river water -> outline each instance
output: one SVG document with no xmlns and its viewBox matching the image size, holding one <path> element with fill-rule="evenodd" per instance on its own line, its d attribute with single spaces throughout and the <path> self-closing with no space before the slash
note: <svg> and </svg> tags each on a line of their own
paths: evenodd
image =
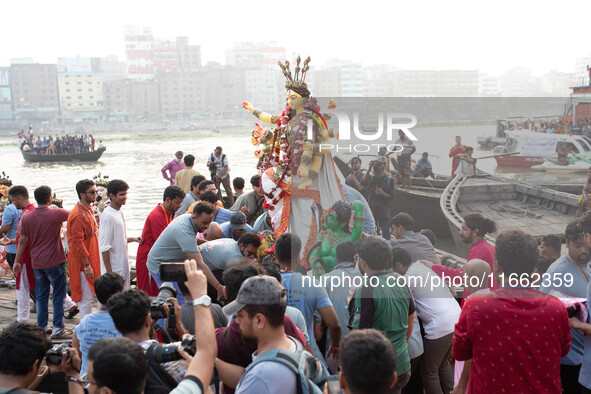
<svg viewBox="0 0 591 394">
<path fill-rule="evenodd" d="M 250 189 L 249 178 L 255 174 L 257 159 L 253 156 L 254 148 L 250 141 L 250 131 L 225 129 L 216 134 L 206 130 L 194 132 L 171 131 L 145 132 L 127 132 L 94 133 L 87 129 L 87 133 L 93 133 L 97 142 L 102 139 L 107 149 L 98 162 L 88 163 L 26 163 L 17 149 L 14 136 L 0 136 L 0 170 L 9 175 L 14 184 L 24 184 L 31 192 L 37 187 L 44 184 L 49 185 L 63 202 L 64 208 L 70 209 L 77 200 L 75 185 L 78 180 L 95 177 L 99 172 L 111 179 L 124 179 L 130 186 L 127 203 L 123 208 L 129 236 L 140 236 L 147 214 L 162 200 L 162 193 L 168 182 L 162 177 L 160 170 L 164 164 L 173 159 L 175 151 L 180 150 L 196 157 L 195 169 L 209 178 L 209 172 L 205 164 L 209 155 L 217 145 L 221 145 L 230 162 L 231 177 L 243 177 L 246 181 L 246 190 Z M 452 162 L 447 155 L 456 135 L 461 135 L 463 144 L 477 147 L 476 138 L 483 135 L 494 135 L 495 125 L 485 126 L 462 126 L 414 128 L 413 132 L 417 137 L 417 160 L 423 151 L 428 151 L 436 174 L 450 175 Z M 556 176 L 537 172 L 509 172 L 501 175 L 532 181 L 557 182 Z M 497 172 L 495 159 L 484 159 L 478 162 L 478 168 L 487 172 Z M 584 183 L 586 174 L 567 174 L 557 181 Z M 476 150 L 473 157 L 480 157 L 492 153 Z M 138 244 L 130 244 L 130 254 L 133 258 Z M 343 158 L 351 157 L 346 153 L 342 153 Z"/>
</svg>

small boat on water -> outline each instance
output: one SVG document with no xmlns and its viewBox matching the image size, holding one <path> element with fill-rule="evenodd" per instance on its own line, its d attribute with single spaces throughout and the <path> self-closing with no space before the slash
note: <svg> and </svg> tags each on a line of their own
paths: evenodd
<svg viewBox="0 0 591 394">
<path fill-rule="evenodd" d="M 576 218 L 578 206 L 578 197 L 572 194 L 502 178 L 481 172 L 475 176 L 460 175 L 452 179 L 441 195 L 440 202 L 441 210 L 446 219 L 459 255 L 464 258 L 468 256 L 470 246 L 462 241 L 459 232 L 464 215 L 471 213 L 479 213 L 495 222 L 497 226 L 497 234 L 508 229 L 519 229 L 539 239 L 546 235 L 553 234 L 561 237 L 567 224 Z M 486 235 L 487 240 L 494 242 L 495 238 L 491 235 Z"/>
<path fill-rule="evenodd" d="M 21 150 L 22 155 L 25 160 L 29 162 L 54 162 L 77 161 L 97 161 L 102 155 L 105 151 L 107 147 L 103 147 L 92 151 L 79 153 L 69 154 L 44 154 L 37 154 L 33 152 L 26 152 Z"/>
<path fill-rule="evenodd" d="M 584 161 L 578 161 L 566 164 L 561 163 L 556 159 L 547 159 L 543 164 L 534 166 L 531 169 L 535 171 L 541 171 L 559 173 L 567 172 L 572 173 L 574 172 L 579 173 L 586 173 L 591 166 L 591 164 L 588 160 Z"/>
</svg>

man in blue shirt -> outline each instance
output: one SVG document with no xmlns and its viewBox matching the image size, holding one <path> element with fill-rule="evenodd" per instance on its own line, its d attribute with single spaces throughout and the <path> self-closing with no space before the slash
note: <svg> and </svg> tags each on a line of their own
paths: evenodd
<svg viewBox="0 0 591 394">
<path fill-rule="evenodd" d="M 565 232 L 566 243 L 568 254 L 557 259 L 546 271 L 550 278 L 562 278 L 562 284 L 558 286 L 558 281 L 552 280 L 542 280 L 540 290 L 545 293 L 555 290 L 567 296 L 582 298 L 586 297 L 588 284 L 591 278 L 591 271 L 588 266 L 591 258 L 591 250 L 586 243 L 581 224 L 576 220 L 567 225 Z M 584 336 L 579 330 L 571 328 L 572 341 L 569 353 L 561 359 L 561 380 L 564 393 L 581 392 L 582 388 L 578 381 L 579 374 L 583 360 L 584 346 Z M 567 276 L 573 277 L 572 285 L 568 286 Z"/>
<path fill-rule="evenodd" d="M 8 196 L 12 203 L 5 208 L 2 217 L 2 225 L 0 228 L 0 238 L 5 235 L 9 239 L 15 239 L 17 230 L 18 223 L 22 213 L 22 209 L 28 205 L 28 192 L 24 186 L 14 186 L 8 190 Z M 6 259 L 10 267 L 12 268 L 16 254 L 17 244 L 8 244 L 6 247 Z"/>
<path fill-rule="evenodd" d="M 208 202 L 214 206 L 214 210 L 213 217 L 212 221 L 217 223 L 221 225 L 222 224 L 230 221 L 230 216 L 231 218 L 232 213 L 231 211 L 221 207 L 217 205 L 218 198 L 217 194 L 213 191 L 204 191 L 200 196 L 200 201 Z"/>
<path fill-rule="evenodd" d="M 435 176 L 432 170 L 432 166 L 428 158 L 428 153 L 423 151 L 422 158 L 417 161 L 415 165 L 415 172 L 411 175 L 414 177 L 421 177 L 425 178 L 431 176 L 434 180 Z"/>
<path fill-rule="evenodd" d="M 246 218 L 245 214 L 240 211 L 232 212 L 229 222 L 224 223 L 220 226 L 222 231 L 222 237 L 232 239 L 236 241 L 246 232 L 253 232 L 253 228 L 246 223 Z"/>
</svg>

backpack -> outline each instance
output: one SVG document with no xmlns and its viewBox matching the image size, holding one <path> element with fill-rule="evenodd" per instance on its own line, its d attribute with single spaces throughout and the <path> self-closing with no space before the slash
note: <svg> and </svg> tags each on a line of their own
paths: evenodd
<svg viewBox="0 0 591 394">
<path fill-rule="evenodd" d="M 211 164 L 209 169 L 212 174 L 215 174 L 217 170 L 217 167 L 215 163 L 215 158 L 213 153 L 211 153 L 210 155 L 210 159 L 209 161 L 213 164 Z M 221 162 L 223 168 L 223 164 L 226 157 L 226 155 L 222 153 Z"/>
<path fill-rule="evenodd" d="M 146 379 L 146 383 L 144 391 L 144 394 L 166 394 L 173 390 L 177 386 L 177 382 L 171 377 L 161 364 L 157 363 L 152 360 L 152 355 L 155 346 L 159 346 L 157 342 L 150 344 L 150 346 L 146 351 L 147 370 Z"/>
<path fill-rule="evenodd" d="M 296 351 L 292 353 L 277 349 L 270 350 L 257 357 L 256 360 L 249 365 L 244 372 L 243 377 L 256 365 L 263 362 L 277 362 L 289 368 L 296 376 L 297 394 L 322 394 L 322 388 L 326 380 L 329 375 L 328 371 L 314 355 L 303 349 L 299 341 L 290 337 L 296 344 Z"/>
</svg>

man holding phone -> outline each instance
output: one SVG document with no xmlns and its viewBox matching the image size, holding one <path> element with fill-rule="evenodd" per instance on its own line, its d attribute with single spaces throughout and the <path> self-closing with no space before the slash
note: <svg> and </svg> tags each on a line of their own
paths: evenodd
<svg viewBox="0 0 591 394">
<path fill-rule="evenodd" d="M 225 287 L 220 284 L 203 260 L 196 242 L 196 233 L 205 231 L 209 226 L 213 218 L 214 208 L 212 204 L 205 202 L 200 202 L 196 204 L 192 214 L 184 214 L 175 219 L 161 234 L 152 247 L 148 255 L 147 266 L 158 287 L 163 283 L 160 274 L 160 266 L 161 262 L 182 261 L 187 258 L 196 260 L 198 266 L 205 274 L 209 283 L 216 289 L 218 296 L 223 298 L 225 295 Z M 174 284 L 178 291 L 177 297 L 180 305 L 184 304 L 184 298 L 180 292 L 178 286 L 175 282 Z"/>
</svg>

